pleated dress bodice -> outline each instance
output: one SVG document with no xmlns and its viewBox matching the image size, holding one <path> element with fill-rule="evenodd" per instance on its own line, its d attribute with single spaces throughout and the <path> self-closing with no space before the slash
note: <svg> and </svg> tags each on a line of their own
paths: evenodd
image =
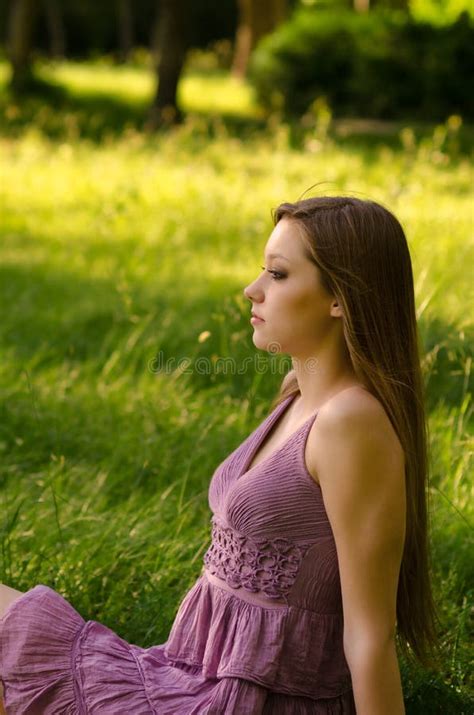
<svg viewBox="0 0 474 715">
<path fill-rule="evenodd" d="M 202 574 L 182 603 L 171 630 L 166 652 L 168 657 L 202 663 L 207 677 L 240 677 L 250 679 L 277 692 L 320 699 L 339 696 L 351 689 L 350 672 L 343 652 L 343 613 L 336 545 L 324 504 L 322 490 L 308 471 L 305 461 L 305 444 L 317 412 L 266 458 L 249 468 L 265 438 L 294 398 L 292 394 L 280 403 L 270 414 L 216 469 L 210 481 L 208 496 L 211 512 L 211 543 L 204 555 Z"/>
</svg>

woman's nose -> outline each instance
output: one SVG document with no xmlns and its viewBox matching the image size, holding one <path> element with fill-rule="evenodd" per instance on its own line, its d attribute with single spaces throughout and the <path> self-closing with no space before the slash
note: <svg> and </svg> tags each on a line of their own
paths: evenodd
<svg viewBox="0 0 474 715">
<path fill-rule="evenodd" d="M 243 292 L 245 297 L 250 300 L 254 300 L 257 294 L 257 292 L 256 281 L 254 281 L 244 288 Z"/>
</svg>

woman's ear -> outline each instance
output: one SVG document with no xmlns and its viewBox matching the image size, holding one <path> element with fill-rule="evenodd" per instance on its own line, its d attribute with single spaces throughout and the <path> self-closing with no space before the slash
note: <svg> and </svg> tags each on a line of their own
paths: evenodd
<svg viewBox="0 0 474 715">
<path fill-rule="evenodd" d="M 342 314 L 342 309 L 337 300 L 334 300 L 331 305 L 330 311 L 330 315 L 334 317 L 342 317 L 343 313 Z"/>
</svg>

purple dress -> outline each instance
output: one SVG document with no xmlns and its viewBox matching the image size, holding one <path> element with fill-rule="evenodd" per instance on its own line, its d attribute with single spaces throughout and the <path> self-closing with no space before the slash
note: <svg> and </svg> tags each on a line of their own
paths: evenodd
<svg viewBox="0 0 474 715">
<path fill-rule="evenodd" d="M 320 489 L 307 470 L 304 459 L 305 442 L 317 412 L 268 457 L 251 469 L 247 468 L 269 432 L 294 398 L 290 396 L 277 406 L 243 443 L 216 468 L 209 486 L 209 503 L 212 513 L 212 542 L 203 559 L 204 565 L 200 576 L 181 602 L 166 643 L 146 648 L 130 644 L 98 621 L 87 621 L 57 592 L 42 583 L 26 592 L 12 604 L 0 622 L 0 673 L 8 715 L 356 715 L 351 679 L 343 648 L 343 612 L 336 547 Z"/>
</svg>

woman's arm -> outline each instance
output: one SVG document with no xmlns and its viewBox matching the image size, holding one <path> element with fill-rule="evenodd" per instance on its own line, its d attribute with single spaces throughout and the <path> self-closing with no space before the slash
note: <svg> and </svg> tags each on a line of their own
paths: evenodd
<svg viewBox="0 0 474 715">
<path fill-rule="evenodd" d="M 345 646 L 346 659 L 350 667 L 357 714 L 365 715 L 404 715 L 405 713 L 400 674 L 394 639 L 390 638 L 384 643 L 376 639 L 371 643 L 360 644 L 356 643 Z"/>
<path fill-rule="evenodd" d="M 336 544 L 341 584 L 344 621 L 344 650 L 351 673 L 357 715 L 401 715 L 405 713 L 399 668 L 395 649 L 396 598 L 405 534 L 405 482 L 403 450 L 392 426 L 380 403 L 370 394 L 348 391 L 330 400 L 320 411 L 308 438 L 307 454 L 309 468 L 319 481 Z"/>
</svg>

